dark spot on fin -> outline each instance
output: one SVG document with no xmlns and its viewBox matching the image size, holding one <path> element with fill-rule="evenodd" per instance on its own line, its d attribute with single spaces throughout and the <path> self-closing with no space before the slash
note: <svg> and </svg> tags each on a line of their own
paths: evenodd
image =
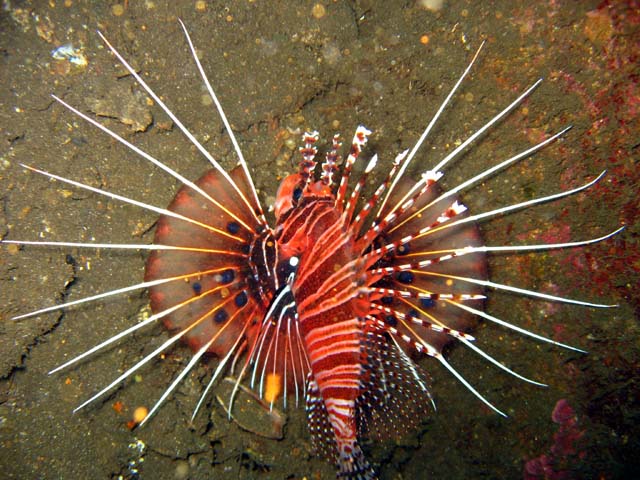
<svg viewBox="0 0 640 480">
<path fill-rule="evenodd" d="M 227 284 L 231 283 L 234 279 L 235 277 L 235 273 L 232 269 L 228 269 L 228 270 L 223 271 L 220 276 L 220 283 L 223 284 Z"/>
<path fill-rule="evenodd" d="M 237 307 L 242 307 L 246 305 L 248 301 L 248 297 L 245 291 L 241 291 L 243 292 L 238 293 L 235 298 L 234 300 Z"/>
<path fill-rule="evenodd" d="M 238 233 L 240 229 L 240 226 L 237 222 L 233 221 L 232 221 L 227 224 L 227 230 L 229 233 L 234 235 Z"/>
<path fill-rule="evenodd" d="M 421 306 L 424 308 L 431 308 L 435 306 L 436 304 L 435 300 L 431 298 L 421 298 L 420 301 Z"/>
<path fill-rule="evenodd" d="M 396 277 L 399 282 L 406 284 L 411 284 L 414 280 L 414 274 L 411 272 L 407 271 L 403 271 L 398 273 Z"/>
<path fill-rule="evenodd" d="M 224 309 L 220 309 L 215 313 L 214 317 L 214 321 L 219 324 L 225 322 L 228 318 L 228 314 Z"/>
<path fill-rule="evenodd" d="M 387 315 L 385 318 L 385 323 L 390 326 L 393 327 L 397 326 L 397 318 L 393 315 Z"/>
<path fill-rule="evenodd" d="M 408 319 L 411 318 L 419 318 L 420 316 L 418 311 L 412 308 L 407 311 L 406 316 Z"/>
<path fill-rule="evenodd" d="M 408 243 L 407 244 L 403 244 L 398 246 L 396 250 L 398 256 L 402 256 L 406 255 L 410 253 L 410 247 Z"/>
</svg>

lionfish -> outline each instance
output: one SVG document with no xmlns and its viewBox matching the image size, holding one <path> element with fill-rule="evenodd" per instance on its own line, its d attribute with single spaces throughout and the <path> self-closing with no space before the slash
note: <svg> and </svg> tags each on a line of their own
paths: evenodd
<svg viewBox="0 0 640 480">
<path fill-rule="evenodd" d="M 378 155 L 372 155 L 357 181 L 350 179 L 371 131 L 358 125 L 346 160 L 342 161 L 340 135 L 333 136 L 324 162 L 317 168 L 318 132 L 304 133 L 297 172 L 282 179 L 275 202 L 275 228 L 268 224 L 246 161 L 229 123 L 203 69 L 185 25 L 180 20 L 192 57 L 236 151 L 240 163 L 227 173 L 213 157 L 101 33 L 97 32 L 108 48 L 212 166 L 199 180 L 191 181 L 87 115 L 55 96 L 56 101 L 183 184 L 168 208 L 160 208 L 29 166 L 23 168 L 73 186 L 158 213 L 154 244 L 127 244 L 2 240 L 13 244 L 79 248 L 149 250 L 144 282 L 16 316 L 21 319 L 147 288 L 153 315 L 110 338 L 52 370 L 57 372 L 160 320 L 173 333 L 164 343 L 75 409 L 80 410 L 107 393 L 179 340 L 186 342 L 195 353 L 145 417 L 144 424 L 199 361 L 209 353 L 220 359 L 195 409 L 194 418 L 221 372 L 229 371 L 237 378 L 229 403 L 229 412 L 241 381 L 245 381 L 270 405 L 294 396 L 296 405 L 304 399 L 314 451 L 336 463 L 340 479 L 374 479 L 377 475 L 361 450 L 360 439 L 397 438 L 435 407 L 424 371 L 412 360 L 415 352 L 435 358 L 487 407 L 506 417 L 443 358 L 443 347 L 452 340 L 460 342 L 497 367 L 525 381 L 542 385 L 509 369 L 475 345 L 467 330 L 479 318 L 532 338 L 575 351 L 583 351 L 532 332 L 483 312 L 484 289 L 497 289 L 540 299 L 593 307 L 611 307 L 491 282 L 487 277 L 487 254 L 493 252 L 522 252 L 579 247 L 603 241 L 621 230 L 590 240 L 539 245 L 489 246 L 482 244 L 477 222 L 581 192 L 595 184 L 605 172 L 581 187 L 472 215 L 459 200 L 457 194 L 559 139 L 570 126 L 446 191 L 438 187 L 447 164 L 530 95 L 542 81 L 537 81 L 418 179 L 410 179 L 404 174 L 480 53 L 481 45 L 414 146 L 396 156 L 381 183 L 368 199 L 360 199 L 366 180 L 378 162 Z"/>
</svg>

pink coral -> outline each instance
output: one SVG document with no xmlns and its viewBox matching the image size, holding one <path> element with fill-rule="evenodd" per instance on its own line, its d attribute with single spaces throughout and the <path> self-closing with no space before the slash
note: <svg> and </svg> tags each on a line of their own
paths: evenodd
<svg viewBox="0 0 640 480">
<path fill-rule="evenodd" d="M 579 422 L 574 410 L 565 399 L 560 399 L 556 404 L 551 415 L 552 421 L 560 425 L 553 437 L 554 442 L 547 454 L 543 454 L 526 462 L 524 469 L 524 480 L 531 480 L 543 479 L 548 480 L 565 480 L 571 478 L 571 466 L 575 464 L 576 456 L 583 459 L 584 453 L 578 450 L 578 442 L 584 435 L 584 431 L 579 428 Z"/>
<path fill-rule="evenodd" d="M 553 422 L 563 425 L 576 420 L 575 413 L 572 407 L 571 407 L 566 399 L 560 399 L 556 404 L 552 413 L 551 417 Z"/>
</svg>

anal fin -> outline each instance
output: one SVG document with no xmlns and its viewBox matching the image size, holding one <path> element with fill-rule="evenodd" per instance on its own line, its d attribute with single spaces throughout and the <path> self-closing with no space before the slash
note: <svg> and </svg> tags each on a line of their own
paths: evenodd
<svg viewBox="0 0 640 480">
<path fill-rule="evenodd" d="M 322 397 L 318 385 L 311 374 L 307 377 L 306 396 L 306 408 L 309 430 L 311 437 L 313 450 L 315 454 L 333 462 L 337 461 L 337 455 L 336 444 L 332 426 Z"/>
</svg>

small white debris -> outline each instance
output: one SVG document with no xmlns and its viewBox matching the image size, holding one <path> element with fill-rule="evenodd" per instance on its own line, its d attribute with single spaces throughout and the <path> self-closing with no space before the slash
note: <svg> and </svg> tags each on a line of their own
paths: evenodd
<svg viewBox="0 0 640 480">
<path fill-rule="evenodd" d="M 52 57 L 56 60 L 66 60 L 73 64 L 83 67 L 88 66 L 88 61 L 87 57 L 83 54 L 81 49 L 75 49 L 72 43 L 68 43 L 54 49 L 51 53 Z"/>
<path fill-rule="evenodd" d="M 441 11 L 444 5 L 444 0 L 419 0 L 417 3 L 418 6 L 423 9 L 433 11 Z"/>
</svg>

